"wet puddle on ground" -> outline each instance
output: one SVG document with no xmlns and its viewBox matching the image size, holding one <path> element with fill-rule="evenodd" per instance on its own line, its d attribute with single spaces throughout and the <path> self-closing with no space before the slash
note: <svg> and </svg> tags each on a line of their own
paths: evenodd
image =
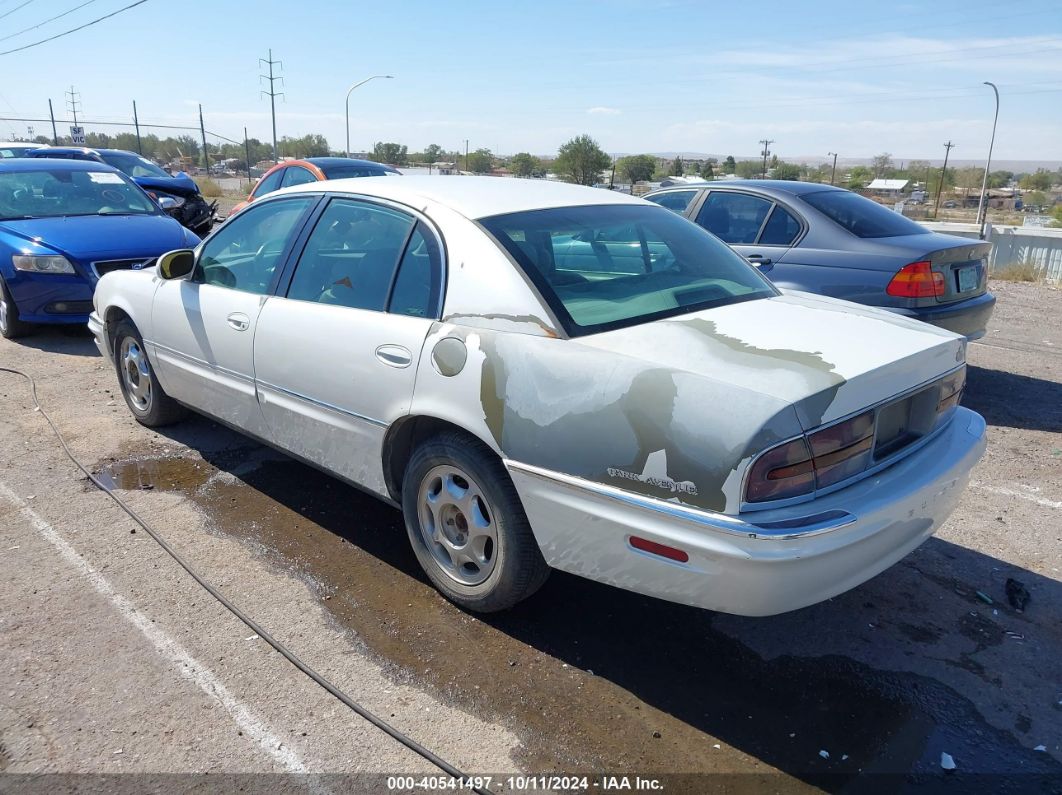
<svg viewBox="0 0 1062 795">
<path fill-rule="evenodd" d="M 712 613 L 650 599 L 555 572 L 539 594 L 506 614 L 477 619 L 456 609 L 429 587 L 410 550 L 399 511 L 310 468 L 249 443 L 247 447 L 204 456 L 139 458 L 100 463 L 100 477 L 113 488 L 178 491 L 186 495 L 210 517 L 217 531 L 251 542 L 284 569 L 310 582 L 337 623 L 353 631 L 397 678 L 435 691 L 471 711 L 509 726 L 522 739 L 526 769 L 536 772 L 685 773 L 738 772 L 729 789 L 798 791 L 818 787 L 831 791 L 868 791 L 861 773 L 891 774 L 883 791 L 932 790 L 939 782 L 939 747 L 946 741 L 969 757 L 1008 757 L 1007 735 L 987 726 L 968 703 L 937 682 L 911 675 L 880 672 L 842 657 L 762 659 L 732 637 L 712 629 Z M 705 792 L 705 778 L 669 778 L 669 792 Z M 793 777 L 780 779 L 771 767 Z M 961 791 L 979 790 L 969 781 Z"/>
</svg>

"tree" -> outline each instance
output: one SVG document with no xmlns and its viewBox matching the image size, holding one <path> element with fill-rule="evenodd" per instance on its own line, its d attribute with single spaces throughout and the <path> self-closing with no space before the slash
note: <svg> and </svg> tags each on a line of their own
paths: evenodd
<svg viewBox="0 0 1062 795">
<path fill-rule="evenodd" d="M 593 185 L 599 182 L 601 172 L 610 166 L 611 159 L 589 135 L 584 134 L 571 139 L 559 148 L 558 155 L 554 164 L 556 171 L 564 180 L 584 185 Z"/>
<path fill-rule="evenodd" d="M 773 169 L 773 178 L 779 180 L 799 180 L 801 176 L 801 167 L 795 164 L 782 161 Z"/>
<path fill-rule="evenodd" d="M 1061 204 L 1054 207 L 1052 211 L 1052 216 L 1054 220 L 1051 225 L 1053 227 L 1062 227 L 1062 204 Z"/>
<path fill-rule="evenodd" d="M 514 155 L 510 158 L 509 167 L 516 176 L 521 177 L 530 177 L 538 166 L 538 159 L 529 153 L 522 152 Z"/>
<path fill-rule="evenodd" d="M 988 187 L 996 189 L 1003 188 L 1009 184 L 1013 177 L 1013 172 L 1005 170 L 997 170 L 989 173 L 988 183 Z"/>
<path fill-rule="evenodd" d="M 381 163 L 398 165 L 407 161 L 407 147 L 393 142 L 375 142 L 373 152 L 368 156 L 373 160 Z"/>
<path fill-rule="evenodd" d="M 490 150 L 485 148 L 480 148 L 469 154 L 466 169 L 467 170 L 477 174 L 482 174 L 490 172 L 493 166 L 493 156 Z"/>
<path fill-rule="evenodd" d="M 651 179 L 656 169 L 656 161 L 654 157 L 646 154 L 640 155 L 631 155 L 619 159 L 616 164 L 617 173 L 632 184 L 641 181 L 647 181 Z"/>
<path fill-rule="evenodd" d="M 725 174 L 736 174 L 736 164 L 734 156 L 727 156 L 724 161 L 723 167 Z"/>
<path fill-rule="evenodd" d="M 966 168 L 956 169 L 955 174 L 956 183 L 963 192 L 964 200 L 973 191 L 979 191 L 983 180 L 983 170 L 976 167 L 964 167 Z"/>
<path fill-rule="evenodd" d="M 744 160 L 736 163 L 733 173 L 738 177 L 742 179 L 756 179 L 762 177 L 762 161 L 754 160 Z"/>
<path fill-rule="evenodd" d="M 892 171 L 894 166 L 891 153 L 887 152 L 874 156 L 872 160 L 872 164 L 873 172 L 876 177 L 886 177 Z"/>
<path fill-rule="evenodd" d="M 1026 174 L 1020 179 L 1019 186 L 1024 190 L 1029 190 L 1048 191 L 1051 187 L 1053 174 L 1043 169 L 1039 169 L 1035 174 Z"/>
<path fill-rule="evenodd" d="M 713 180 L 715 176 L 713 164 L 713 159 L 710 158 L 703 163 L 700 174 L 705 180 Z"/>
<path fill-rule="evenodd" d="M 442 153 L 442 147 L 436 144 L 431 144 L 425 148 L 423 154 L 425 163 L 431 164 L 439 161 L 440 156 Z"/>
<path fill-rule="evenodd" d="M 848 175 L 847 187 L 854 190 L 862 189 L 873 179 L 874 175 L 873 171 L 869 168 L 864 166 L 855 166 Z"/>
<path fill-rule="evenodd" d="M 671 176 L 683 176 L 684 172 L 684 165 L 681 156 L 677 156 L 672 162 L 668 175 Z"/>
<path fill-rule="evenodd" d="M 1042 207 L 1048 204 L 1048 197 L 1044 192 L 1038 191 L 1029 191 L 1024 194 L 1022 198 L 1023 204 L 1026 207 Z"/>
</svg>

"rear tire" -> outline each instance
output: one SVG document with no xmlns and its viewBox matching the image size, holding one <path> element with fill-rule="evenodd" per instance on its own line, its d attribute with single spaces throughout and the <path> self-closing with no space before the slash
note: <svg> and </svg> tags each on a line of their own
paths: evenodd
<svg viewBox="0 0 1062 795">
<path fill-rule="evenodd" d="M 34 329 L 34 325 L 21 321 L 18 309 L 5 282 L 0 278 L 0 336 L 9 339 L 15 339 L 31 333 Z"/>
<path fill-rule="evenodd" d="M 113 354 L 120 387 L 127 404 L 137 421 L 148 427 L 158 427 L 168 425 L 183 419 L 188 412 L 185 408 L 167 395 L 159 383 L 151 367 L 142 338 L 135 326 L 129 320 L 122 320 L 115 326 L 113 346 Z"/>
<path fill-rule="evenodd" d="M 455 432 L 445 432 L 419 445 L 408 462 L 402 483 L 402 504 L 408 536 L 417 559 L 433 584 L 448 600 L 469 611 L 487 613 L 508 609 L 537 591 L 547 579 L 550 570 L 541 554 L 515 488 L 500 460 L 483 443 Z"/>
</svg>

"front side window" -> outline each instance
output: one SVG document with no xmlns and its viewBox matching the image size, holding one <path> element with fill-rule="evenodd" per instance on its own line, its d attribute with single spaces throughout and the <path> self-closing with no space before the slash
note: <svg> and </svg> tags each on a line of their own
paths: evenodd
<svg viewBox="0 0 1062 795">
<path fill-rule="evenodd" d="M 284 253 L 310 207 L 317 201 L 316 195 L 277 200 L 249 207 L 223 226 L 202 245 L 192 281 L 265 295 L 270 289 L 274 275 Z"/>
<path fill-rule="evenodd" d="M 927 230 L 911 220 L 864 197 L 846 190 L 825 190 L 801 195 L 802 200 L 856 236 L 862 238 L 872 238 L 926 234 Z"/>
<path fill-rule="evenodd" d="M 281 180 L 288 169 L 284 168 L 273 172 L 261 179 L 252 192 L 253 198 L 259 198 L 279 189 Z"/>
<path fill-rule="evenodd" d="M 157 214 L 159 209 L 142 190 L 122 174 L 114 171 L 86 171 L 42 168 L 29 171 L 11 171 L 0 173 L 0 221 L 24 218 L 103 215 L 136 215 Z"/>
<path fill-rule="evenodd" d="M 311 172 L 304 168 L 297 166 L 289 166 L 284 171 L 284 175 L 281 183 L 281 187 L 285 187 L 317 181 L 315 176 Z"/>
<path fill-rule="evenodd" d="M 698 213 L 697 223 L 730 245 L 754 244 L 773 202 L 747 194 L 733 192 L 713 191 L 709 195 Z"/>
<path fill-rule="evenodd" d="M 333 199 L 316 224 L 299 259 L 287 295 L 291 299 L 380 311 L 385 309 L 395 269 L 409 239 L 415 221 L 409 215 L 387 207 L 350 199 Z"/>
<path fill-rule="evenodd" d="M 553 309 L 570 335 L 577 336 L 728 304 L 778 295 L 776 290 L 743 259 L 724 244 L 670 211 L 643 205 L 610 205 L 545 209 L 483 218 L 480 223 L 521 267 Z"/>
<path fill-rule="evenodd" d="M 645 197 L 650 201 L 680 214 L 684 213 L 693 199 L 696 195 L 697 191 L 692 190 L 688 191 L 671 191 L 654 196 Z"/>
</svg>

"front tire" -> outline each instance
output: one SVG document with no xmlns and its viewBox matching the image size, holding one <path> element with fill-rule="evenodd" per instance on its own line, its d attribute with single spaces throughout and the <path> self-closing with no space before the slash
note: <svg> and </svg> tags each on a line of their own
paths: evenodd
<svg viewBox="0 0 1062 795">
<path fill-rule="evenodd" d="M 17 306 L 5 282 L 0 278 L 0 336 L 10 340 L 27 335 L 33 330 L 33 325 L 21 321 Z"/>
<path fill-rule="evenodd" d="M 457 433 L 444 433 L 418 445 L 407 465 L 402 484 L 402 504 L 408 536 L 419 563 L 437 589 L 448 599 L 468 611 L 486 613 L 506 610 L 536 592 L 548 577 L 549 569 L 540 552 L 512 481 L 498 458 L 482 443 Z"/>
<path fill-rule="evenodd" d="M 187 410 L 165 393 L 152 370 L 142 338 L 135 326 L 129 320 L 122 320 L 115 327 L 113 348 L 115 364 L 122 393 L 129 408 L 139 423 L 152 428 L 168 425 L 178 421 L 186 415 Z"/>
</svg>

